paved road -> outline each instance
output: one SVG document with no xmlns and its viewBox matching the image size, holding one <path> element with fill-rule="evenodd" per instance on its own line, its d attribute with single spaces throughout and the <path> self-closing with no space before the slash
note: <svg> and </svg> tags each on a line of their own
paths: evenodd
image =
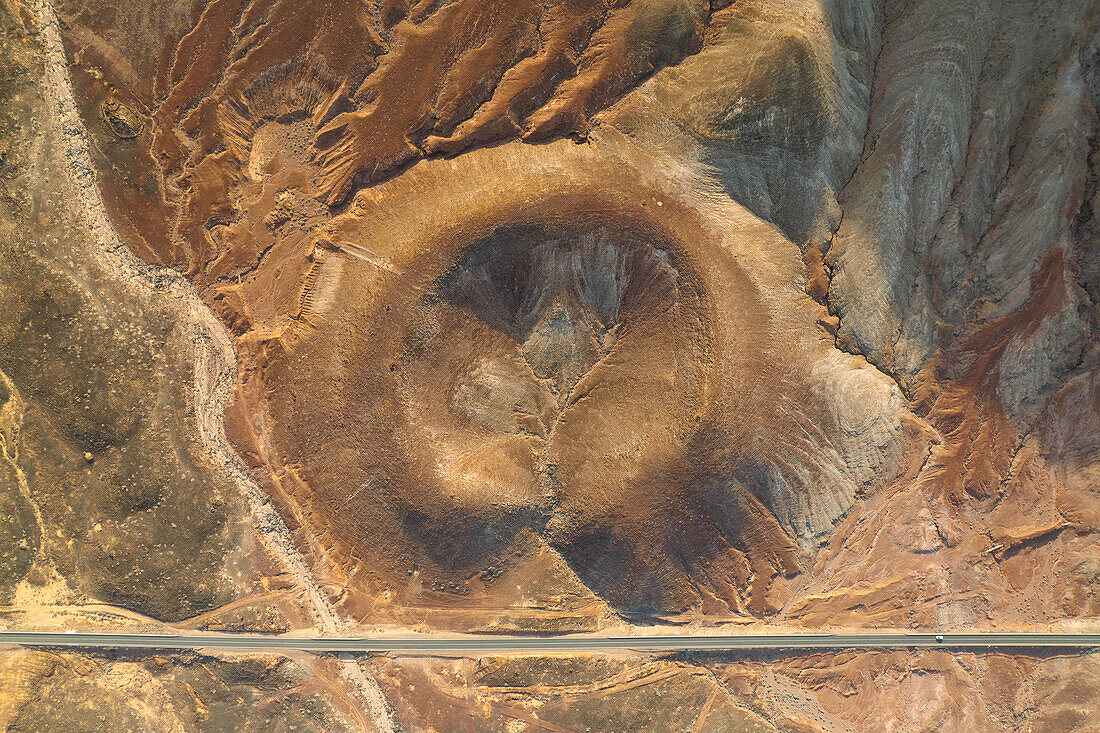
<svg viewBox="0 0 1100 733">
<path fill-rule="evenodd" d="M 1018 647 L 1087 649 L 1100 647 L 1100 634 L 1044 633 L 893 633 L 858 633 L 811 635 L 750 634 L 738 635 L 669 635 L 606 637 L 572 635 L 551 637 L 521 636 L 330 637 L 318 638 L 252 634 L 196 634 L 178 635 L 34 632 L 0 631 L 0 645 L 95 648 L 299 650 L 313 652 L 434 652 L 471 653 L 522 651 L 526 652 L 624 650 L 653 651 L 715 651 L 745 649 L 783 649 L 806 650 L 835 649 L 893 649 L 926 648 L 973 649 Z"/>
</svg>

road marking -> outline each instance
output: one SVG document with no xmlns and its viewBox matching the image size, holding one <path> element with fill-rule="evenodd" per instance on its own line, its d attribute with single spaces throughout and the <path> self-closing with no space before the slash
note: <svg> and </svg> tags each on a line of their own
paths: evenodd
<svg viewBox="0 0 1100 733">
<path fill-rule="evenodd" d="M 1046 648 L 1089 649 L 1100 648 L 1100 634 L 1001 632 L 949 633 L 748 634 L 736 635 L 644 635 L 605 637 L 568 635 L 551 637 L 538 636 L 304 637 L 251 634 L 201 634 L 168 635 L 112 633 L 71 633 L 0 631 L 0 644 L 28 646 L 99 648 L 198 649 L 270 649 L 315 652 L 449 652 L 453 653 L 587 651 L 600 650 L 667 651 L 709 651 L 767 649 L 816 650 L 835 649 L 905 649 L 942 648 L 949 649 Z"/>
</svg>

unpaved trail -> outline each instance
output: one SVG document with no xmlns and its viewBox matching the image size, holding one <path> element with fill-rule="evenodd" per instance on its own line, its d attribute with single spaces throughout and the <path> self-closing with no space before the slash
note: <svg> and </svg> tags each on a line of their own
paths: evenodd
<svg viewBox="0 0 1100 733">
<path fill-rule="evenodd" d="M 57 15 L 48 0 L 34 0 L 45 54 L 46 101 L 49 106 L 48 124 L 54 125 L 60 145 L 59 153 L 72 186 L 72 192 L 86 226 L 96 242 L 100 263 L 129 285 L 171 303 L 190 334 L 190 348 L 194 372 L 193 395 L 196 419 L 201 439 L 216 462 L 226 469 L 247 499 L 253 523 L 259 534 L 305 591 L 319 631 L 325 634 L 340 634 L 347 626 L 318 586 L 285 525 L 263 491 L 250 478 L 225 436 L 222 415 L 236 376 L 236 357 L 229 335 L 189 282 L 178 272 L 140 262 L 121 241 L 108 216 L 96 180 L 88 149 L 87 132 L 77 110 Z M 379 732 L 392 733 L 394 726 L 385 697 L 375 680 L 355 660 L 342 661 L 344 673 L 360 692 Z"/>
</svg>

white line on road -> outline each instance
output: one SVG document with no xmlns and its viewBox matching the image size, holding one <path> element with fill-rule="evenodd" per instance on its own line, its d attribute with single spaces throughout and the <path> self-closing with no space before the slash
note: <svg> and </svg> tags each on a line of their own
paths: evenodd
<svg viewBox="0 0 1100 733">
<path fill-rule="evenodd" d="M 1004 632 L 946 633 L 742 634 L 736 635 L 641 635 L 615 637 L 577 636 L 480 636 L 368 637 L 302 637 L 250 634 L 163 635 L 149 634 L 29 632 L 0 631 L 0 645 L 43 646 L 112 649 L 265 649 L 316 652 L 352 652 L 375 653 L 398 652 L 425 653 L 440 652 L 463 653 L 506 652 L 567 652 L 609 650 L 659 651 L 722 651 L 745 649 L 789 649 L 793 650 L 942 648 L 949 649 L 1034 648 L 1100 649 L 1100 634 Z"/>
</svg>

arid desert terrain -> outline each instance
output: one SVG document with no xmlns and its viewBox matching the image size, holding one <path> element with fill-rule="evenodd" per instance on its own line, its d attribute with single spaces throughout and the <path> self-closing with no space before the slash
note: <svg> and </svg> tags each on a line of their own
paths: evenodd
<svg viewBox="0 0 1100 733">
<path fill-rule="evenodd" d="M 1068 0 L 0 0 L 0 629 L 152 633 L 255 632 L 307 635 L 824 633 L 840 631 L 1100 631 L 1100 1 Z M 573 732 L 1100 731 L 1100 651 L 1047 649 L 445 654 L 77 650 L 0 647 L 0 729 L 15 731 L 568 731 Z"/>
</svg>

